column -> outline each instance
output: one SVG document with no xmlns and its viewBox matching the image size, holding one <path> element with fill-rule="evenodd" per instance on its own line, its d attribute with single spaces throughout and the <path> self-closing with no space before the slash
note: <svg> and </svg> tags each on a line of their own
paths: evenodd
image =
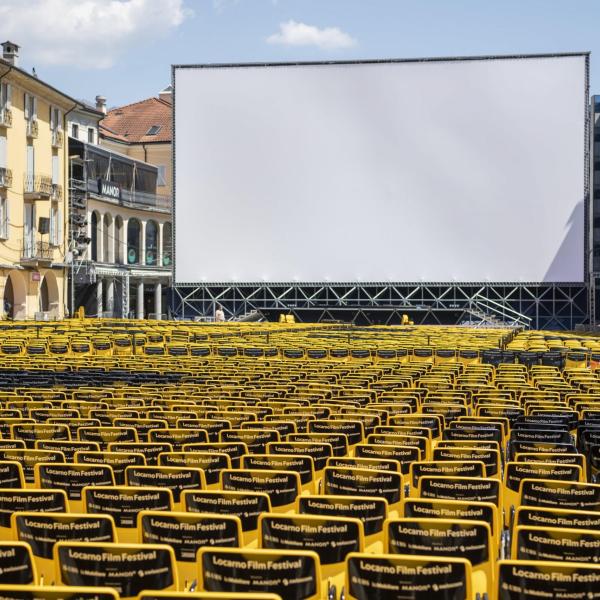
<svg viewBox="0 0 600 600">
<path fill-rule="evenodd" d="M 113 217 L 111 221 L 109 229 L 108 242 L 109 247 L 108 250 L 108 257 L 109 263 L 114 264 L 115 262 L 115 243 L 116 234 L 115 236 L 116 229 L 115 218 Z"/>
<path fill-rule="evenodd" d="M 159 221 L 158 226 L 158 247 L 157 266 L 162 268 L 163 264 L 163 231 L 164 223 Z"/>
<path fill-rule="evenodd" d="M 104 256 L 104 219 L 102 215 L 98 217 L 97 226 L 97 262 L 103 262 Z"/>
<path fill-rule="evenodd" d="M 103 281 L 100 277 L 97 280 L 96 294 L 97 304 L 97 317 L 101 317 L 104 309 L 103 304 Z"/>
<path fill-rule="evenodd" d="M 137 286 L 137 310 L 136 319 L 144 319 L 144 284 L 141 280 Z"/>
<path fill-rule="evenodd" d="M 114 309 L 115 305 L 114 300 L 115 282 L 113 277 L 107 280 L 107 305 L 105 309 L 109 316 L 114 317 Z"/>
<path fill-rule="evenodd" d="M 155 284 L 154 303 L 154 311 L 156 314 L 156 319 L 161 321 L 162 317 L 162 285 L 159 281 Z"/>
<path fill-rule="evenodd" d="M 122 237 L 121 241 L 122 247 L 122 256 L 123 264 L 126 265 L 128 264 L 127 249 L 127 242 L 128 238 L 127 237 L 128 219 L 123 219 Z"/>
<path fill-rule="evenodd" d="M 146 221 L 141 221 L 140 236 L 141 234 L 140 253 L 141 254 L 139 263 L 142 265 L 146 265 Z"/>
</svg>

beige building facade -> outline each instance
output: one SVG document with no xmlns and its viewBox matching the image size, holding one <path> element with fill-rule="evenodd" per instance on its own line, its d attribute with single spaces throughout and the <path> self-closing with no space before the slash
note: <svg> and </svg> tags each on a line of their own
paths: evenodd
<svg viewBox="0 0 600 600">
<path fill-rule="evenodd" d="M 0 296 L 2 317 L 16 320 L 37 319 L 61 319 L 65 314 L 65 301 L 67 261 L 68 161 L 65 131 L 66 115 L 78 106 L 78 102 L 18 67 L 19 46 L 10 42 L 4 42 L 0 62 Z"/>
</svg>

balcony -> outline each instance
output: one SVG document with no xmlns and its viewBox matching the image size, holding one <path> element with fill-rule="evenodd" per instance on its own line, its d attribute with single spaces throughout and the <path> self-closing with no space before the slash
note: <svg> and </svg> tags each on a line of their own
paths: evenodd
<svg viewBox="0 0 600 600">
<path fill-rule="evenodd" d="M 12 110 L 7 107 L 0 109 L 0 127 L 12 127 Z"/>
<path fill-rule="evenodd" d="M 51 176 L 39 175 L 35 175 L 30 173 L 24 175 L 24 196 L 25 200 L 49 200 L 53 195 L 53 185 Z M 61 195 L 62 193 L 62 186 L 57 186 L 61 188 Z"/>
<path fill-rule="evenodd" d="M 31 263 L 32 262 L 51 262 L 53 257 L 53 248 L 49 243 L 31 238 L 22 240 L 21 255 L 21 262 Z"/>
<path fill-rule="evenodd" d="M 53 131 L 52 129 L 52 147 L 55 148 L 59 149 L 63 147 L 64 136 L 63 131 L 58 129 L 54 129 Z"/>
<path fill-rule="evenodd" d="M 28 120 L 27 121 L 27 134 L 26 132 L 27 137 L 32 138 L 38 138 L 39 128 L 37 119 L 30 119 Z"/>
<path fill-rule="evenodd" d="M 0 167 L 0 189 L 4 188 L 5 189 L 12 187 L 12 171 L 9 169 L 4 167 Z"/>
</svg>

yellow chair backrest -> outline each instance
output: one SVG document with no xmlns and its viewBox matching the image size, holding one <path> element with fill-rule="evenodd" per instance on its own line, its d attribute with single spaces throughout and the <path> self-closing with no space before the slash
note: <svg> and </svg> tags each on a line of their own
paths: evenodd
<svg viewBox="0 0 600 600">
<path fill-rule="evenodd" d="M 245 550 L 212 548 L 203 548 L 198 551 L 199 589 L 204 591 L 221 592 L 233 591 L 244 592 L 273 592 L 280 595 L 287 600 L 321 600 L 321 575 L 318 554 L 308 551 L 272 550 Z"/>
<path fill-rule="evenodd" d="M 600 566 L 583 563 L 539 561 L 511 560 L 501 560 L 498 566 L 498 576 L 492 600 L 521 600 L 525 598 L 557 598 L 557 593 L 566 598 L 593 598 L 597 595 L 600 578 Z"/>
<path fill-rule="evenodd" d="M 35 468 L 35 486 L 40 489 L 60 489 L 66 492 L 74 512 L 83 512 L 82 490 L 87 486 L 109 486 L 114 485 L 114 475 L 111 467 L 107 465 L 94 465 L 74 463 L 36 463 Z"/>
<path fill-rule="evenodd" d="M 53 557 L 53 548 L 55 543 L 59 541 L 90 541 L 103 543 L 116 541 L 116 532 L 113 518 L 107 515 L 96 515 L 69 513 L 14 512 L 11 517 L 11 524 L 14 539 L 29 544 L 40 578 L 40 583 L 44 585 L 55 585 L 55 568 Z"/>
<path fill-rule="evenodd" d="M 269 593 L 253 593 L 235 592 L 233 593 L 221 592 L 143 592 L 138 596 L 138 600 L 284 600 L 280 595 Z M 98 600 L 106 600 L 99 596 Z M 82 600 L 88 600 L 85 596 Z M 42 600 L 47 600 L 43 597 Z M 64 597 L 68 600 L 70 598 Z M 14 600 L 20 600 L 15 598 Z"/>
<path fill-rule="evenodd" d="M 286 512 L 292 510 L 295 505 L 296 499 L 301 492 L 301 484 L 300 475 L 293 471 L 285 471 L 250 469 L 231 469 L 221 471 L 221 490 L 228 491 L 263 492 L 269 496 L 272 508 L 277 512 Z"/>
<path fill-rule="evenodd" d="M 62 585 L 105 587 L 115 588 L 119 593 L 120 598 L 135 598 L 142 590 L 178 590 L 178 582 L 174 552 L 170 546 L 155 544 L 132 544 L 110 543 L 102 544 L 91 542 L 58 542 L 54 547 L 54 558 L 56 569 L 56 580 Z"/>
<path fill-rule="evenodd" d="M 390 510 L 397 510 L 403 497 L 403 479 L 401 473 L 364 469 L 337 467 L 325 467 L 323 475 L 323 493 L 329 495 L 341 495 L 379 497 L 385 498 L 388 503 Z"/>
<path fill-rule="evenodd" d="M 310 493 L 315 493 L 315 472 L 313 458 L 307 455 L 297 455 L 255 454 L 250 454 L 242 457 L 242 469 L 250 469 L 284 471 L 294 471 L 299 474 L 303 492 Z"/>
<path fill-rule="evenodd" d="M 242 540 L 241 520 L 237 517 L 220 515 L 183 512 L 141 511 L 138 515 L 138 521 L 139 543 L 168 544 L 174 549 L 180 581 L 185 589 L 195 580 L 197 575 L 196 556 L 198 549 L 204 546 L 221 547 L 240 547 Z"/>
<path fill-rule="evenodd" d="M 119 600 L 118 592 L 109 588 L 79 587 L 70 587 L 43 585 L 38 586 L 26 585 L 0 585 L 0 596 L 7 600 L 21 600 L 24 598 L 35 598 L 41 600 Z"/>
<path fill-rule="evenodd" d="M 113 518 L 117 529 L 117 534 L 119 542 L 137 542 L 138 538 L 137 525 L 137 515 L 144 510 L 169 511 L 173 509 L 173 496 L 170 489 L 157 487 L 153 488 L 146 487 L 140 488 L 121 486 L 104 487 L 92 486 L 83 489 L 82 496 L 86 512 L 92 514 L 108 514 Z"/>
<path fill-rule="evenodd" d="M 351 600 L 360 600 L 368 598 L 376 598 L 380 590 L 384 589 L 389 598 L 426 598 L 447 597 L 439 595 L 440 590 L 452 589 L 452 600 L 472 600 L 472 574 L 471 564 L 465 559 L 455 558 L 398 555 L 390 554 L 352 554 L 346 558 L 346 599 Z M 419 595 L 415 597 L 415 590 L 419 590 Z"/>
<path fill-rule="evenodd" d="M 228 516 L 234 516 L 240 519 L 244 541 L 243 546 L 256 546 L 258 535 L 258 519 L 260 514 L 271 512 L 271 505 L 269 496 L 265 493 L 251 491 L 247 492 L 240 491 L 236 492 L 217 490 L 190 490 L 182 492 L 182 505 L 186 512 L 211 513 Z"/>
<path fill-rule="evenodd" d="M 31 549 L 29 544 L 21 541 L 0 541 L 0 584 L 5 584 L 36 585 L 38 582 L 38 577 Z"/>
<path fill-rule="evenodd" d="M 390 519 L 385 523 L 385 542 L 386 552 L 393 554 L 411 555 L 456 556 L 467 559 L 471 563 L 473 575 L 473 593 L 482 595 L 492 589 L 495 575 L 495 557 L 497 550 L 492 540 L 490 525 L 484 522 L 469 520 L 406 518 Z"/>
</svg>

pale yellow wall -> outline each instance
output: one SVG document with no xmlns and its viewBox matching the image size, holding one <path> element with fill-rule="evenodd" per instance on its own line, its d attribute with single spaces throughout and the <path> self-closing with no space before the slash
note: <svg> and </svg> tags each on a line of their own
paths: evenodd
<svg viewBox="0 0 600 600">
<path fill-rule="evenodd" d="M 53 248 L 53 263 L 64 263 L 66 250 L 68 211 L 67 158 L 66 135 L 61 148 L 56 149 L 51 146 L 50 105 L 59 108 L 63 114 L 61 129 L 65 129 L 64 114 L 74 106 L 73 102 L 38 81 L 34 81 L 22 74 L 12 70 L 1 81 L 10 83 L 12 90 L 11 95 L 12 127 L 0 129 L 0 134 L 5 134 L 7 139 L 7 166 L 12 172 L 12 186 L 5 192 L 9 205 L 9 236 L 7 240 L 0 240 L 0 263 L 26 267 L 17 272 L 27 290 L 26 305 L 23 310 L 22 318 L 32 318 L 38 310 L 39 282 L 33 281 L 32 272 L 38 268 L 28 268 L 21 264 L 22 242 L 24 235 L 24 178 L 27 168 L 27 145 L 30 140 L 33 145 L 35 157 L 35 175 L 44 175 L 52 178 L 52 157 L 55 153 L 59 158 L 59 182 L 62 187 L 62 201 L 58 201 L 58 207 L 62 211 L 63 223 L 62 245 Z M 26 137 L 26 120 L 24 116 L 24 97 L 25 91 L 37 97 L 38 137 L 33 139 Z M 54 316 L 62 317 L 64 313 L 63 299 L 64 283 L 66 274 L 64 269 L 52 269 L 57 283 L 59 297 Z M 39 217 L 50 217 L 51 200 L 35 200 L 35 218 L 36 228 Z M 2 313 L 2 300 L 7 276 L 11 270 L 3 267 L 0 271 L 0 313 Z M 40 236 L 37 232 L 34 239 L 49 242 L 49 235 Z M 47 271 L 40 266 L 39 270 L 42 275 Z"/>
</svg>

